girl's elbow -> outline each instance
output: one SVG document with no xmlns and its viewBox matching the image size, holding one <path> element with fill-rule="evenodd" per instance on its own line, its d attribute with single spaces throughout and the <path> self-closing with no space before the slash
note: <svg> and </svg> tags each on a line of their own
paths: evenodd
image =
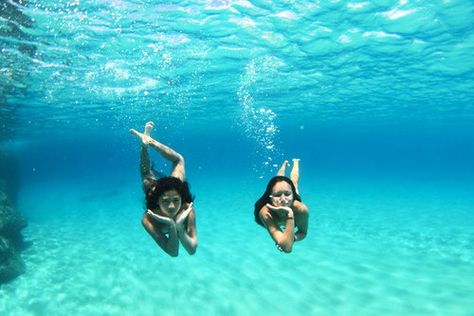
<svg viewBox="0 0 474 316">
<path fill-rule="evenodd" d="M 188 251 L 189 255 L 194 255 L 196 253 L 197 247 L 197 246 L 192 248 Z"/>
<path fill-rule="evenodd" d="M 283 252 L 287 253 L 291 253 L 292 251 L 292 245 L 289 246 L 283 247 L 282 248 Z"/>
<path fill-rule="evenodd" d="M 179 252 L 177 251 L 167 251 L 168 255 L 170 255 L 172 257 L 178 257 Z"/>
<path fill-rule="evenodd" d="M 284 242 L 282 243 L 277 243 L 277 248 L 282 252 L 287 253 L 292 253 L 293 243 L 289 242 Z"/>
<path fill-rule="evenodd" d="M 299 233 L 297 237 L 295 234 L 295 241 L 300 241 L 304 239 L 305 239 L 307 234 L 305 233 Z"/>
<path fill-rule="evenodd" d="M 197 241 L 193 243 L 192 243 L 190 248 L 188 250 L 189 255 L 194 255 L 196 253 L 197 247 L 198 246 Z"/>
<path fill-rule="evenodd" d="M 176 247 L 171 246 L 171 248 L 169 244 L 163 249 L 164 249 L 166 253 L 172 257 L 178 257 L 179 253 L 179 248 L 177 244 Z"/>
</svg>

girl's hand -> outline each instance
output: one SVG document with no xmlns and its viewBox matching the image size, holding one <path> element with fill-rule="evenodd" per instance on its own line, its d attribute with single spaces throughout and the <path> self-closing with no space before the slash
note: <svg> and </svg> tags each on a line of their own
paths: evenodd
<svg viewBox="0 0 474 316">
<path fill-rule="evenodd" d="M 276 207 L 268 203 L 265 205 L 271 210 L 275 212 L 281 216 L 288 217 L 292 217 L 293 215 L 293 211 L 290 207 L 284 206 L 280 206 Z"/>
<path fill-rule="evenodd" d="M 174 221 L 170 218 L 165 216 L 159 215 L 148 209 L 147 212 L 148 215 L 153 219 L 157 221 L 165 224 L 172 225 L 174 224 Z"/>
<path fill-rule="evenodd" d="M 176 220 L 177 229 L 184 229 L 184 222 L 189 215 L 190 213 L 193 209 L 193 203 L 190 203 L 187 209 L 180 212 L 177 217 Z"/>
<path fill-rule="evenodd" d="M 271 213 L 269 208 L 262 208 L 260 212 L 260 216 L 263 221 L 265 222 L 269 222 L 273 220 L 273 217 Z"/>
</svg>

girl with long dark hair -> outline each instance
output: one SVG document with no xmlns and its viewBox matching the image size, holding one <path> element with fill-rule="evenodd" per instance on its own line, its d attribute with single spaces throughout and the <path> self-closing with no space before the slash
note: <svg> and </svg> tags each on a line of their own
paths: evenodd
<svg viewBox="0 0 474 316">
<path fill-rule="evenodd" d="M 295 241 L 300 241 L 306 237 L 308 226 L 308 220 L 309 214 L 308 207 L 302 203 L 298 190 L 299 172 L 299 159 L 293 159 L 293 167 L 289 178 L 285 176 L 288 160 L 283 163 L 276 176 L 270 180 L 263 195 L 255 202 L 254 213 L 255 221 L 260 225 L 266 228 L 279 250 L 287 253 L 291 252 Z"/>
<path fill-rule="evenodd" d="M 189 189 L 189 185 L 185 180 L 185 167 L 184 158 L 179 153 L 155 140 L 150 136 L 153 128 L 153 122 L 146 123 L 144 133 L 140 133 L 132 128 L 130 132 L 141 140 L 140 170 L 143 183 L 147 210 L 142 217 L 142 223 L 145 229 L 162 249 L 168 254 L 174 257 L 179 255 L 179 241 L 189 254 L 193 255 L 197 247 L 197 242 L 195 218 L 195 212 L 193 206 L 193 197 Z M 151 167 L 148 151 L 148 146 L 156 149 L 161 156 L 172 163 L 172 170 L 170 176 L 162 177 L 157 179 L 154 174 Z"/>
</svg>

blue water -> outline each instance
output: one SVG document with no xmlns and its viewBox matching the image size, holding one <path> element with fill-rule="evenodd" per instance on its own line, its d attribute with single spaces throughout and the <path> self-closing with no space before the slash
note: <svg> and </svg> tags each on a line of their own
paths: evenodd
<svg viewBox="0 0 474 316">
<path fill-rule="evenodd" d="M 474 279 L 474 107 L 474 39 L 473 26 L 474 4 L 470 1 L 277 1 L 91 1 L 30 1 L 2 0 L 0 7 L 0 157 L 15 157 L 7 163 L 2 162 L 0 175 L 29 224 L 22 233 L 31 245 L 21 253 L 27 272 L 8 284 L 0 285 L 0 315 L 257 315 L 261 313 L 315 315 L 473 315 Z M 128 131 L 131 127 L 140 130 L 149 119 L 155 121 L 155 137 L 183 154 L 195 202 L 199 245 L 195 256 L 188 256 L 182 248 L 179 258 L 169 258 L 142 229 L 143 197 L 138 169 L 139 143 Z M 300 192 L 310 210 L 309 237 L 296 244 L 291 255 L 278 252 L 266 231 L 253 222 L 253 205 L 282 161 L 301 157 Z M 158 170 L 169 171 L 169 166 L 157 155 L 152 156 Z"/>
</svg>

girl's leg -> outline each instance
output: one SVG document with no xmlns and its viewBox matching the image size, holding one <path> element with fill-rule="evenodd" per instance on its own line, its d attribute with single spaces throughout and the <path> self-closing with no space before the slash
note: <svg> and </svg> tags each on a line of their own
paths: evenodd
<svg viewBox="0 0 474 316">
<path fill-rule="evenodd" d="M 285 176 L 286 170 L 287 164 L 288 166 L 288 162 L 286 159 L 282 164 L 278 172 L 277 171 L 277 176 Z"/>
<path fill-rule="evenodd" d="M 185 179 L 184 158 L 178 153 L 174 150 L 167 146 L 150 137 L 149 146 L 155 148 L 163 158 L 169 161 L 173 164 L 172 169 L 170 175 L 184 181 Z M 145 135 L 149 136 L 153 128 L 153 122 L 148 122 L 145 127 Z"/>
<path fill-rule="evenodd" d="M 172 149 L 167 146 L 162 144 L 154 139 L 150 135 L 153 128 L 153 122 L 148 122 L 145 126 L 145 130 L 143 134 L 131 128 L 130 132 L 138 137 L 142 140 L 141 163 L 141 171 L 143 178 L 149 175 L 151 171 L 150 164 L 150 160 L 148 154 L 147 147 L 150 146 L 157 150 L 161 156 L 165 159 L 173 163 L 171 174 L 170 175 L 178 178 L 184 182 L 185 177 L 184 166 L 184 158 L 178 153 Z"/>
<path fill-rule="evenodd" d="M 142 143 L 140 157 L 140 169 L 145 192 L 148 190 L 149 182 L 149 180 L 154 178 L 153 171 L 152 173 L 150 159 L 148 151 L 148 146 L 144 145 L 142 141 Z M 143 134 L 149 137 L 153 129 L 153 122 L 147 122 L 144 128 L 144 132 Z"/>
<path fill-rule="evenodd" d="M 293 166 L 292 170 L 290 174 L 290 178 L 294 184 L 295 185 L 296 193 L 300 194 L 299 193 L 298 187 L 299 175 L 299 163 L 300 159 L 293 159 Z"/>
</svg>

